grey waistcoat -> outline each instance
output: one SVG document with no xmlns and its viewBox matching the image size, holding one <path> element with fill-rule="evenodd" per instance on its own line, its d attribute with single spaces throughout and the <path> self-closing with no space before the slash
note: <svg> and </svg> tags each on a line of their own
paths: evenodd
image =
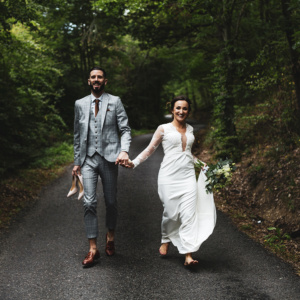
<svg viewBox="0 0 300 300">
<path fill-rule="evenodd" d="M 90 110 L 89 127 L 87 145 L 87 155 L 91 157 L 96 153 L 94 152 L 96 152 L 102 156 L 103 156 L 102 145 L 100 137 L 101 131 L 100 132 L 101 124 L 101 115 L 100 110 L 98 113 L 96 118 L 91 108 Z"/>
</svg>

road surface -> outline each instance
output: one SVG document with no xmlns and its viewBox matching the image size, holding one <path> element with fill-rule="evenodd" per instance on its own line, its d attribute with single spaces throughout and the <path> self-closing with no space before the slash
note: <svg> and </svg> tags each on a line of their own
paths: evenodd
<svg viewBox="0 0 300 300">
<path fill-rule="evenodd" d="M 99 263 L 90 269 L 83 269 L 81 263 L 88 250 L 88 246 L 84 231 L 82 203 L 75 198 L 65 198 L 71 183 L 71 165 L 63 176 L 45 188 L 35 206 L 0 239 L 0 296 L 1 300 L 86 299 L 213 299 L 281 299 L 300 299 L 300 278 L 295 275 L 291 267 L 274 256 L 236 229 L 225 215 L 219 212 L 215 231 L 194 256 L 200 264 L 192 270 L 183 267 L 184 257 L 178 254 L 175 248 L 171 246 L 169 258 L 164 259 L 159 257 L 158 249 L 160 245 L 160 226 L 162 207 L 157 194 L 157 175 L 163 153 L 160 147 L 153 156 L 135 170 L 120 169 L 118 187 L 119 216 L 116 237 L 116 255 L 108 258 L 104 252 L 106 230 L 104 226 L 104 205 L 100 183 L 98 193 L 100 199 L 98 207 L 99 217 L 99 245 L 101 256 Z M 130 155 L 133 159 L 149 142 L 152 135 L 143 135 L 133 139 Z"/>
</svg>

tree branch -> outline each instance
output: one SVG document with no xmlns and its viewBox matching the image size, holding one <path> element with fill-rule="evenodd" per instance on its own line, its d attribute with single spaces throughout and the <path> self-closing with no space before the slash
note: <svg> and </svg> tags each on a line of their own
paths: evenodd
<svg viewBox="0 0 300 300">
<path fill-rule="evenodd" d="M 245 0 L 245 1 L 240 11 L 238 19 L 236 25 L 235 33 L 234 38 L 234 40 L 237 39 L 239 31 L 240 24 L 243 14 L 245 10 L 246 5 L 248 1 L 249 0 Z"/>
</svg>

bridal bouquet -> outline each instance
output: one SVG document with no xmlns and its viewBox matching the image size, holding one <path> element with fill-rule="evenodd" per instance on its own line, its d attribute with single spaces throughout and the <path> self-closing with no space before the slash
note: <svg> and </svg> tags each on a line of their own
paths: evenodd
<svg viewBox="0 0 300 300">
<path fill-rule="evenodd" d="M 234 164 L 231 159 L 226 159 L 224 160 L 220 159 L 216 164 L 212 164 L 208 165 L 208 169 L 202 161 L 198 160 L 195 164 L 196 167 L 200 168 L 204 167 L 204 171 L 206 168 L 206 173 L 205 173 L 207 178 L 206 191 L 208 193 L 212 193 L 213 191 L 217 191 L 222 189 L 229 184 L 230 184 L 232 177 L 233 172 L 236 170 L 235 162 Z"/>
</svg>

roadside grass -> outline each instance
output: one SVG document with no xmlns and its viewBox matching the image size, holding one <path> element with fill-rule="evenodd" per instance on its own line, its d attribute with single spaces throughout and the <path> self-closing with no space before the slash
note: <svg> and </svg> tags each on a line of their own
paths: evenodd
<svg viewBox="0 0 300 300">
<path fill-rule="evenodd" d="M 6 179 L 1 181 L 0 188 L 0 230 L 7 229 L 13 220 L 16 220 L 19 215 L 35 203 L 42 188 L 61 175 L 64 171 L 66 166 L 73 162 L 73 143 L 71 138 L 69 137 L 67 142 L 58 143 L 51 147 L 44 149 L 36 160 L 24 169 L 20 169 L 6 176 Z M 132 130 L 132 137 L 140 135 L 154 132 L 154 130 L 140 129 L 142 130 Z"/>
<path fill-rule="evenodd" d="M 138 130 L 132 129 L 131 131 L 132 137 L 138 136 L 141 135 L 150 133 L 154 133 L 155 130 L 149 129 L 142 129 Z"/>
<path fill-rule="evenodd" d="M 39 157 L 31 165 L 26 168 L 16 171 L 1 182 L 0 189 L 0 229 L 8 228 L 10 224 L 19 214 L 33 205 L 37 199 L 37 197 L 42 188 L 61 175 L 65 169 L 65 167 L 73 161 L 73 145 L 67 142 L 63 142 L 55 145 L 42 151 Z"/>
<path fill-rule="evenodd" d="M 46 149 L 43 153 L 35 162 L 31 164 L 31 168 L 36 169 L 54 169 L 58 166 L 64 165 L 67 163 L 71 162 L 73 159 L 73 143 L 64 142 L 59 144 L 52 147 Z"/>
</svg>

